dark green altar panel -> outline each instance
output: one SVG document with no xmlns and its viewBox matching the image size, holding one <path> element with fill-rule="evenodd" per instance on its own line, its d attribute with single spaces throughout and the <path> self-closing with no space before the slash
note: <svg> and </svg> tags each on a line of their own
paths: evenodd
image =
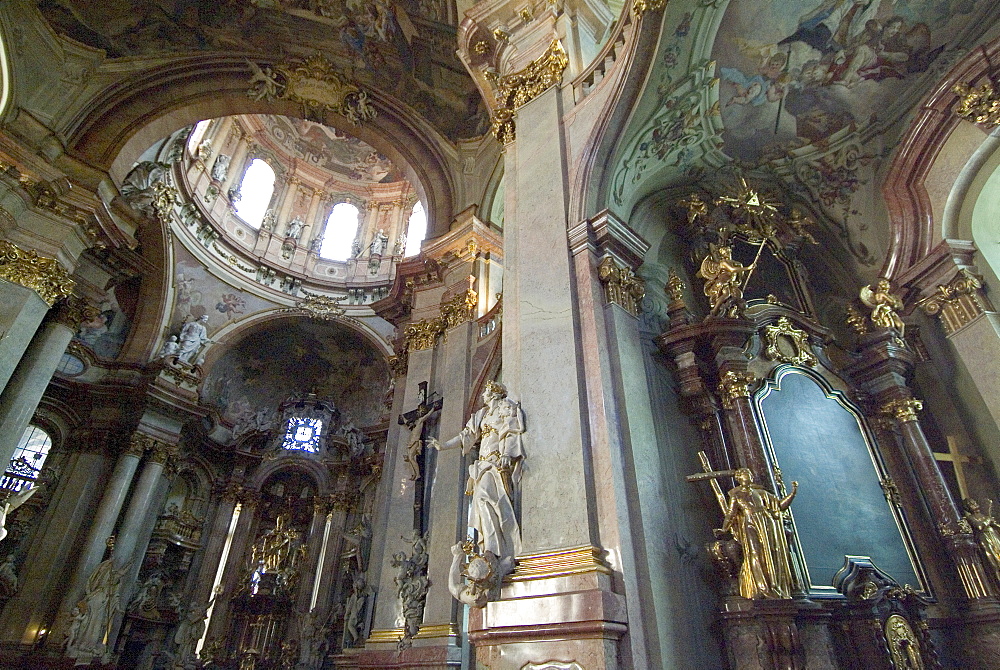
<svg viewBox="0 0 1000 670">
<path fill-rule="evenodd" d="M 811 376 L 787 367 L 779 373 L 777 389 L 771 381 L 767 393 L 758 400 L 772 451 L 787 487 L 794 479 L 799 482 L 799 491 L 791 507 L 792 514 L 814 593 L 832 593 L 832 577 L 843 565 L 845 555 L 865 555 L 900 583 L 922 587 L 896 518 L 885 498 L 872 454 L 855 414 L 826 392 Z"/>
</svg>

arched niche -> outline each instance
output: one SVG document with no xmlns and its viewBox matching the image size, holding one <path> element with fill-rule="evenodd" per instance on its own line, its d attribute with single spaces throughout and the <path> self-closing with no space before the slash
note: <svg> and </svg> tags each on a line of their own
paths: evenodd
<svg viewBox="0 0 1000 670">
<path fill-rule="evenodd" d="M 814 596 L 836 596 L 832 581 L 847 555 L 866 556 L 900 583 L 924 590 L 926 582 L 900 508 L 889 502 L 891 486 L 869 430 L 859 410 L 839 392 L 808 370 L 783 364 L 777 368 L 754 398 L 765 444 L 776 471 L 780 472 L 784 487 L 790 490 L 792 481 L 799 481 L 799 491 L 791 507 L 798 557 L 809 593 Z"/>
</svg>

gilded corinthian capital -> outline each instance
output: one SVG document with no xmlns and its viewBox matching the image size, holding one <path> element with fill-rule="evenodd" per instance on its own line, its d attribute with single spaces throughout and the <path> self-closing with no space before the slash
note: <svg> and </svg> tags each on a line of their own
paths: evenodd
<svg viewBox="0 0 1000 670">
<path fill-rule="evenodd" d="M 39 256 L 35 250 L 25 250 L 10 241 L 0 240 L 0 279 L 25 287 L 33 291 L 51 307 L 60 299 L 70 295 L 74 284 L 68 273 L 55 259 Z"/>
</svg>

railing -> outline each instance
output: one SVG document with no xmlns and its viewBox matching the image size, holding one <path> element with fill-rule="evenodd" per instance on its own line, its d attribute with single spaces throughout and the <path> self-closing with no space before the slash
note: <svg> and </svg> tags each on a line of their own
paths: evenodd
<svg viewBox="0 0 1000 670">
<path fill-rule="evenodd" d="M 598 55 L 591 63 L 572 83 L 574 95 L 574 103 L 578 104 L 593 91 L 598 84 L 603 80 L 624 51 L 625 46 L 634 33 L 633 28 L 636 24 L 630 2 L 628 7 L 622 14 L 610 37 Z"/>
</svg>

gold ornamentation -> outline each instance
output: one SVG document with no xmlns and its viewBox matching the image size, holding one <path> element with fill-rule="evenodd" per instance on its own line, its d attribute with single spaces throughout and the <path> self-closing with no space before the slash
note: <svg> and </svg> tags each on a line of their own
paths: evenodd
<svg viewBox="0 0 1000 670">
<path fill-rule="evenodd" d="M 794 327 L 789 318 L 784 316 L 779 318 L 776 324 L 765 327 L 764 336 L 767 342 L 764 355 L 771 360 L 809 367 L 816 365 L 818 361 L 817 357 L 812 353 L 807 333 Z"/>
<path fill-rule="evenodd" d="M 688 223 L 691 225 L 695 224 L 698 219 L 705 218 L 709 215 L 708 203 L 704 201 L 699 193 L 691 193 L 687 199 L 678 201 L 680 205 L 684 206 L 688 211 Z"/>
<path fill-rule="evenodd" d="M 709 301 L 711 309 L 709 316 L 734 318 L 738 317 L 743 307 L 743 277 L 753 269 L 754 265 L 744 266 L 732 259 L 730 246 L 718 246 L 712 243 L 709 254 L 703 260 L 696 276 L 706 279 L 703 291 Z"/>
<path fill-rule="evenodd" d="M 426 319 L 405 326 L 403 334 L 407 351 L 424 350 L 434 348 L 439 338 L 445 335 L 446 323 L 441 317 Z"/>
<path fill-rule="evenodd" d="M 738 372 L 734 371 L 727 371 L 723 376 L 718 386 L 718 390 L 722 396 L 723 405 L 725 409 L 734 409 L 735 400 L 739 398 L 749 398 L 751 394 L 751 387 L 757 382 L 757 378 L 751 372 L 745 371 Z"/>
<path fill-rule="evenodd" d="M 352 490 L 336 491 L 329 496 L 329 503 L 331 508 L 335 510 L 346 511 L 353 511 L 356 507 L 359 500 L 359 495 L 358 491 Z"/>
<path fill-rule="evenodd" d="M 963 501 L 964 513 L 964 519 L 969 525 L 973 532 L 981 552 L 994 572 L 995 576 L 1000 580 L 1000 524 L 993 518 L 992 513 L 993 504 L 992 500 L 987 500 L 987 510 L 982 511 L 978 502 L 971 498 L 967 498 Z"/>
<path fill-rule="evenodd" d="M 641 310 L 641 301 L 645 294 L 645 282 L 637 277 L 630 267 L 621 267 L 610 257 L 605 257 L 598 267 L 598 277 L 604 287 L 606 303 L 618 304 L 633 316 L 637 316 Z"/>
<path fill-rule="evenodd" d="M 347 296 L 335 297 L 316 294 L 303 290 L 306 299 L 296 302 L 296 310 L 306 313 L 313 319 L 327 322 L 347 319 L 345 310 L 340 303 L 345 300 Z"/>
<path fill-rule="evenodd" d="M 684 301 L 684 291 L 687 287 L 673 268 L 670 267 L 667 281 L 665 287 L 665 291 L 671 300 L 671 307 L 681 307 L 685 306 Z"/>
<path fill-rule="evenodd" d="M 897 399 L 887 402 L 881 409 L 882 413 L 890 416 L 896 419 L 899 423 L 917 420 L 917 414 L 923 407 L 923 402 L 913 397 L 908 399 Z"/>
<path fill-rule="evenodd" d="M 146 450 L 152 448 L 155 441 L 155 439 L 143 433 L 137 431 L 133 433 L 127 446 L 124 453 L 127 455 L 139 458 L 144 454 Z"/>
<path fill-rule="evenodd" d="M 891 657 L 893 667 L 898 670 L 924 670 L 925 666 L 922 657 L 920 644 L 914 632 L 907 619 L 899 614 L 892 614 L 886 620 L 884 630 Z"/>
<path fill-rule="evenodd" d="M 846 323 L 859 337 L 868 333 L 868 325 L 865 317 L 854 304 L 848 304 L 846 309 L 847 313 Z"/>
<path fill-rule="evenodd" d="M 247 95 L 256 100 L 274 101 L 284 99 L 301 104 L 309 116 L 316 117 L 322 116 L 322 112 L 329 111 L 342 115 L 354 124 L 373 119 L 378 113 L 370 103 L 366 92 L 339 73 L 333 64 L 324 56 L 318 53 L 301 60 L 289 61 L 272 67 L 262 67 L 247 60 L 252 70 L 251 86 Z"/>
<path fill-rule="evenodd" d="M 66 326 L 75 332 L 83 322 L 94 320 L 101 313 L 98 309 L 83 299 L 73 295 L 69 295 L 55 304 L 51 313 L 54 320 Z"/>
<path fill-rule="evenodd" d="M 74 284 L 68 273 L 56 260 L 38 255 L 35 250 L 25 250 L 13 243 L 5 240 L 0 240 L 0 279 L 25 287 L 33 291 L 50 307 L 59 300 L 71 294 Z"/>
<path fill-rule="evenodd" d="M 864 286 L 860 291 L 860 298 L 863 304 L 871 309 L 870 319 L 872 324 L 877 327 L 896 330 L 901 338 L 903 337 L 905 326 L 897 312 L 903 308 L 903 302 L 899 297 L 891 293 L 891 284 L 888 279 L 882 278 L 877 281 L 874 291 L 870 285 Z"/>
<path fill-rule="evenodd" d="M 954 110 L 960 118 L 991 127 L 1000 125 L 1000 97 L 996 93 L 990 83 L 985 83 L 976 89 L 966 84 L 955 85 L 951 90 L 961 97 Z"/>
<path fill-rule="evenodd" d="M 452 328 L 463 323 L 476 319 L 476 312 L 478 304 L 478 297 L 477 292 L 470 288 L 441 305 L 441 318 L 445 324 L 445 328 Z"/>
<path fill-rule="evenodd" d="M 154 439 L 150 457 L 150 461 L 156 463 L 171 467 L 178 455 L 178 451 L 177 446 Z"/>
<path fill-rule="evenodd" d="M 509 34 L 504 30 L 500 28 L 495 28 L 492 33 L 494 38 L 499 42 L 504 42 L 509 40 Z"/>
<path fill-rule="evenodd" d="M 633 11 L 636 17 L 640 17 L 649 12 L 663 10 L 669 0 L 635 0 L 633 7 Z"/>
<path fill-rule="evenodd" d="M 492 120 L 492 132 L 503 145 L 515 139 L 516 129 L 514 120 L 516 109 L 538 96 L 551 86 L 558 84 L 569 61 L 561 42 L 557 39 L 553 41 L 545 53 L 518 72 L 503 76 L 498 79 L 496 96 L 497 108 Z"/>
<path fill-rule="evenodd" d="M 397 354 L 389 357 L 388 362 L 393 377 L 405 376 L 408 368 L 408 350 L 405 348 Z"/>
<path fill-rule="evenodd" d="M 478 55 L 483 55 L 489 50 L 489 46 L 487 42 L 483 40 L 480 40 L 473 45 L 473 52 Z"/>
<path fill-rule="evenodd" d="M 891 505 L 898 507 L 902 507 L 901 495 L 898 487 L 894 480 L 890 477 L 887 477 L 879 482 L 883 491 L 886 501 Z"/>
<path fill-rule="evenodd" d="M 587 573 L 613 574 L 611 570 L 601 557 L 602 550 L 592 544 L 534 554 L 518 556 L 516 569 L 513 574 L 507 577 L 506 581 L 516 582 L 527 581 Z"/>
<path fill-rule="evenodd" d="M 164 223 L 168 222 L 170 215 L 173 211 L 174 207 L 180 203 L 180 198 L 177 190 L 161 181 L 157 181 L 152 184 L 154 196 L 152 206 L 159 220 Z"/>
<path fill-rule="evenodd" d="M 753 241 L 760 241 L 764 239 L 774 237 L 776 233 L 775 222 L 778 211 L 778 203 L 769 199 L 751 187 L 742 175 L 739 179 L 739 185 L 732 195 L 722 195 L 716 199 L 715 204 L 727 206 L 734 217 L 744 224 L 737 226 L 737 230 L 747 235 Z"/>
<path fill-rule="evenodd" d="M 918 304 L 927 315 L 939 317 L 947 335 L 950 335 L 991 309 L 981 291 L 983 286 L 981 278 L 966 268 L 962 268 L 956 278 L 948 284 L 938 286 L 933 294 L 921 300 Z"/>
</svg>

